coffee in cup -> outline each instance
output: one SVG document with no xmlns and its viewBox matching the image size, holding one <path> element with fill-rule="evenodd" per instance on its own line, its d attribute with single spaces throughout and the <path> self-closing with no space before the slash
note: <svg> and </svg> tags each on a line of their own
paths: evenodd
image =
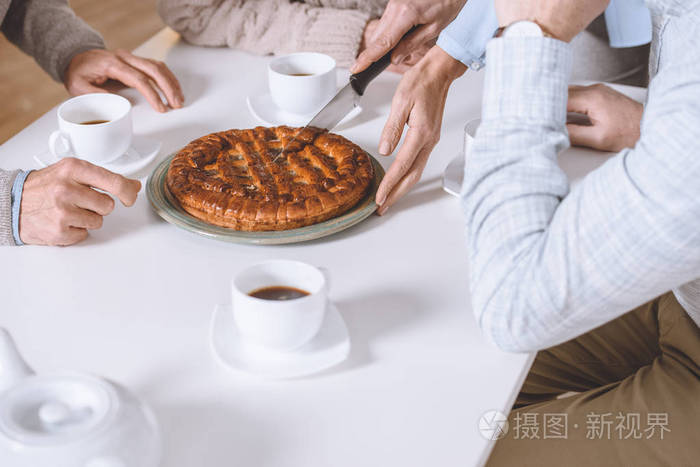
<svg viewBox="0 0 700 467">
<path fill-rule="evenodd" d="M 106 120 L 91 120 L 89 121 L 81 122 L 82 125 L 90 125 L 107 123 L 110 121 Z"/>
<path fill-rule="evenodd" d="M 284 286 L 270 286 L 257 289 L 249 293 L 250 296 L 267 300 L 291 300 L 309 295 L 309 292 L 292 287 Z"/>
<path fill-rule="evenodd" d="M 294 350 L 309 342 L 318 332 L 323 321 L 327 304 L 327 294 L 328 284 L 325 274 L 318 268 L 302 262 L 283 260 L 273 260 L 250 266 L 239 273 L 232 279 L 232 299 L 234 320 L 239 334 L 249 342 L 272 349 L 284 351 Z"/>
<path fill-rule="evenodd" d="M 269 88 L 272 100 L 278 108 L 299 115 L 312 115 L 319 111 L 337 92 L 336 63 L 332 57 L 321 53 L 303 52 L 278 57 L 272 60 L 268 67 Z"/>
</svg>

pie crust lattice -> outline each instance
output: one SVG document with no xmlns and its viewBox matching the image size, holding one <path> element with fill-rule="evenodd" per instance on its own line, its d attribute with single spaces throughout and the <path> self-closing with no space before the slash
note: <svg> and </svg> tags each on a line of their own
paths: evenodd
<svg viewBox="0 0 700 467">
<path fill-rule="evenodd" d="M 293 229 L 321 222 L 346 212 L 364 198 L 373 183 L 374 171 L 370 156 L 358 146 L 341 136 L 316 128 L 305 128 L 281 155 L 282 150 L 297 134 L 298 128 L 280 126 L 271 128 L 259 127 L 253 129 L 231 130 L 210 134 L 192 141 L 175 155 L 168 170 L 166 181 L 168 189 L 188 213 L 208 223 L 243 231 L 261 231 Z"/>
</svg>

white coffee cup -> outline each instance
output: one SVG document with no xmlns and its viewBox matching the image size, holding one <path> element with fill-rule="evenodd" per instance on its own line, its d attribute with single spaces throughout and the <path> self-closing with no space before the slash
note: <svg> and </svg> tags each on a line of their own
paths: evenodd
<svg viewBox="0 0 700 467">
<path fill-rule="evenodd" d="M 299 115 L 312 115 L 319 111 L 337 92 L 336 63 L 333 58 L 325 54 L 309 52 L 303 52 L 278 57 L 273 59 L 268 66 L 269 89 L 273 102 L 281 109 Z"/>
<path fill-rule="evenodd" d="M 286 351 L 297 349 L 312 339 L 318 332 L 322 324 L 327 304 L 328 284 L 325 274 L 318 268 L 302 262 L 286 260 L 272 260 L 253 265 L 238 273 L 232 280 L 232 306 L 234 320 L 239 334 L 252 343 L 272 349 Z M 308 295 L 288 300 L 271 300 L 254 297 L 249 294 L 263 288 L 277 286 L 291 287 L 308 292 Z"/>
<path fill-rule="evenodd" d="M 53 132 L 49 138 L 49 149 L 53 155 L 60 158 L 71 156 L 86 160 L 96 164 L 106 163 L 114 160 L 122 155 L 127 151 L 131 144 L 133 129 L 132 125 L 131 104 L 126 98 L 114 94 L 100 93 L 92 93 L 71 98 L 59 106 L 57 113 L 59 130 Z M 89 124 L 83 122 L 106 121 L 105 123 Z"/>
<path fill-rule="evenodd" d="M 476 133 L 481 122 L 481 118 L 477 118 L 466 122 L 464 129 L 464 141 L 463 152 L 466 158 L 468 158 Z"/>
</svg>

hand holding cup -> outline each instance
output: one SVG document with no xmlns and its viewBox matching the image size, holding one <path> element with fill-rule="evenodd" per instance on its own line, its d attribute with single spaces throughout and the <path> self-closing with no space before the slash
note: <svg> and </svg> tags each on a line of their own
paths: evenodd
<svg viewBox="0 0 700 467">
<path fill-rule="evenodd" d="M 20 206 L 19 227 L 20 238 L 25 244 L 68 245 L 80 242 L 87 237 L 88 231 L 101 228 L 104 217 L 113 211 L 115 205 L 113 200 L 109 195 L 95 190 L 98 189 L 118 197 L 125 206 L 133 205 L 141 188 L 141 183 L 137 180 L 129 179 L 83 160 L 72 158 L 65 158 L 57 163 L 43 169 L 30 173 L 25 182 Z"/>
</svg>

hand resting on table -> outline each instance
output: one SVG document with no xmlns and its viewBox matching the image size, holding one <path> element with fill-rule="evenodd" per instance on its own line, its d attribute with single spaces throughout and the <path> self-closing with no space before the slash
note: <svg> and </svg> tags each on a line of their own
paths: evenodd
<svg viewBox="0 0 700 467">
<path fill-rule="evenodd" d="M 603 84 L 597 84 L 590 86 L 570 86 L 567 110 L 587 115 L 592 125 L 579 125 L 568 122 L 567 127 L 572 145 L 589 147 L 603 151 L 618 152 L 625 148 L 633 148 L 640 136 L 640 124 L 644 108 L 642 104 L 622 94 Z"/>
</svg>

